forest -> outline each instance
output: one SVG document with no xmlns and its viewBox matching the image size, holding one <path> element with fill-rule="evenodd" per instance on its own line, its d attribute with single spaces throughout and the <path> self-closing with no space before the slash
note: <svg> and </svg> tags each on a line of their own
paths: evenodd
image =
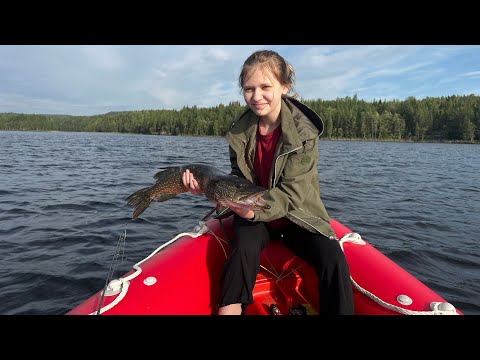
<svg viewBox="0 0 480 360">
<path fill-rule="evenodd" d="M 379 100 L 367 101 L 358 99 L 356 95 L 352 97 L 338 98 L 334 100 L 318 100 L 299 99 L 319 114 L 325 123 L 324 138 L 333 139 L 387 141 L 449 142 L 470 143 L 480 143 L 480 96 L 472 95 L 455 95 L 444 97 L 428 97 L 417 100 L 414 96 L 403 100 Z M 236 100 L 226 105 L 222 104 L 212 107 L 185 107 L 179 110 L 169 110 L 155 109 L 115 112 L 90 116 L 45 114 L 0 113 L 0 131 L 50 131 L 127 133 L 164 135 L 223 136 L 235 119 L 247 108 Z"/>
</svg>

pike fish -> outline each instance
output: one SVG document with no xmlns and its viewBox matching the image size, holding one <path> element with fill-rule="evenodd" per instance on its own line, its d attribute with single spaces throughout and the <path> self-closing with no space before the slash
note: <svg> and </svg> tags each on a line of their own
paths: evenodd
<svg viewBox="0 0 480 360">
<path fill-rule="evenodd" d="M 181 193 L 189 191 L 183 184 L 182 179 L 182 174 L 188 169 L 194 176 L 207 199 L 216 204 L 215 208 L 206 215 L 203 219 L 208 218 L 215 210 L 219 211 L 222 208 L 228 208 L 232 205 L 247 208 L 253 210 L 266 209 L 271 208 L 262 197 L 268 190 L 262 187 L 257 186 L 247 179 L 228 174 L 212 166 L 203 164 L 186 164 L 188 165 L 166 167 L 157 172 L 154 176 L 155 182 L 152 186 L 143 188 L 134 192 L 127 198 L 128 204 L 134 207 L 132 219 L 136 219 L 139 215 L 143 213 L 153 200 L 159 202 L 163 202 L 172 198 Z"/>
</svg>

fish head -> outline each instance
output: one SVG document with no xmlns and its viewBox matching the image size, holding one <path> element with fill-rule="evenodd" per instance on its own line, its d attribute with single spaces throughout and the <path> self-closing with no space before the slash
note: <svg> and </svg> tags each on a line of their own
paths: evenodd
<svg viewBox="0 0 480 360">
<path fill-rule="evenodd" d="M 267 203 L 263 197 L 267 192 L 269 190 L 255 188 L 254 190 L 246 188 L 239 188 L 229 200 L 227 201 L 237 207 L 242 207 L 254 210 L 259 210 L 268 209 L 271 207 Z"/>
<path fill-rule="evenodd" d="M 267 189 L 254 185 L 246 180 L 236 182 L 234 181 L 218 182 L 215 195 L 216 201 L 225 207 L 231 207 L 231 206 L 254 210 L 260 210 L 269 209 L 270 207 L 263 197 L 268 191 Z"/>
<path fill-rule="evenodd" d="M 267 193 L 268 190 L 262 190 L 252 193 L 251 192 L 238 194 L 238 197 L 236 201 L 243 204 L 256 210 L 267 209 L 271 208 L 270 207 L 267 203 L 263 197 L 263 195 Z"/>
</svg>

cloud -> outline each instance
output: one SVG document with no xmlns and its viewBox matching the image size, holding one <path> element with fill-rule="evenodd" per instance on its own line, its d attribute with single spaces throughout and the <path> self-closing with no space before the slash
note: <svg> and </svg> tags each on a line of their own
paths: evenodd
<svg viewBox="0 0 480 360">
<path fill-rule="evenodd" d="M 20 46 L 4 45 L 0 47 L 0 112 L 43 113 L 58 113 L 76 115 L 91 115 L 114 111 L 152 109 L 179 109 L 185 106 L 209 107 L 236 101 L 243 101 L 238 84 L 238 76 L 244 60 L 254 51 L 260 49 L 272 49 L 284 56 L 294 67 L 296 74 L 295 89 L 303 99 L 333 99 L 357 94 L 360 99 L 404 99 L 409 96 L 437 96 L 459 94 L 472 89 L 480 89 L 479 78 L 480 46 L 356 45 L 258 45 L 50 45 Z"/>
<path fill-rule="evenodd" d="M 475 78 L 480 77 L 480 71 L 471 71 L 473 72 L 469 72 L 462 74 L 460 74 L 460 76 L 469 77 L 473 77 Z"/>
<path fill-rule="evenodd" d="M 82 45 L 79 49 L 84 55 L 86 64 L 96 69 L 109 72 L 115 72 L 123 69 L 126 65 L 124 60 L 119 52 L 115 47 L 111 46 L 104 46 L 96 45 L 88 46 Z"/>
</svg>

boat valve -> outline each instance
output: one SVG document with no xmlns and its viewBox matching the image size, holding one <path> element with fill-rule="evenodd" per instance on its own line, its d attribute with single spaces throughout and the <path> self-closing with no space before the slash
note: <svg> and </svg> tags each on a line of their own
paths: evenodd
<svg viewBox="0 0 480 360">
<path fill-rule="evenodd" d="M 448 314 L 457 314 L 455 308 L 451 303 L 447 302 L 431 302 L 430 305 L 430 307 L 432 311 L 436 311 Z"/>
<path fill-rule="evenodd" d="M 105 296 L 111 296 L 120 293 L 123 285 L 122 281 L 118 279 L 114 279 L 109 282 L 105 291 Z"/>
</svg>

